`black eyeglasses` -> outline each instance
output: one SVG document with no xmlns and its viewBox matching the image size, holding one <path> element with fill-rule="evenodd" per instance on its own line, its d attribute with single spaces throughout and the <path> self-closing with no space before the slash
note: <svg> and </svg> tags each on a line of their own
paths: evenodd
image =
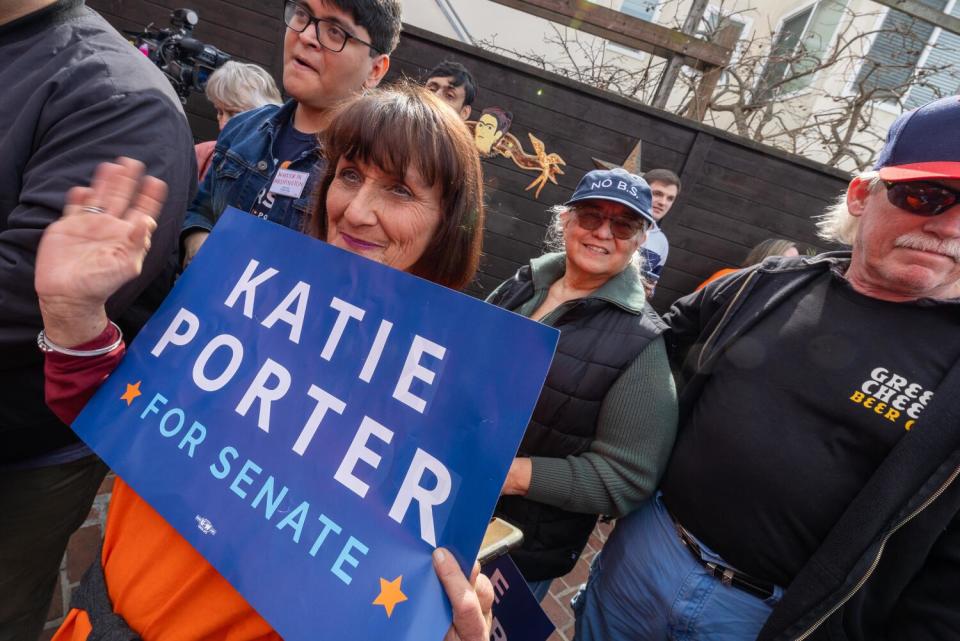
<svg viewBox="0 0 960 641">
<path fill-rule="evenodd" d="M 885 182 L 889 202 L 895 206 L 910 213 L 922 216 L 935 216 L 945 211 L 960 201 L 960 192 L 935 183 L 920 181 L 910 181 L 906 182 Z"/>
<path fill-rule="evenodd" d="M 611 233 L 616 239 L 627 240 L 634 238 L 640 231 L 645 231 L 647 227 L 646 223 L 638 219 L 631 219 L 609 216 L 593 210 L 574 209 L 574 213 L 579 226 L 588 231 L 593 231 L 601 227 L 605 220 L 609 220 Z"/>
<path fill-rule="evenodd" d="M 349 39 L 353 39 L 376 52 L 381 53 L 375 46 L 358 38 L 334 21 L 313 16 L 305 5 L 292 0 L 287 0 L 284 9 L 284 20 L 287 27 L 299 33 L 304 32 L 312 23 L 315 27 L 317 39 L 321 46 L 333 52 L 341 52 L 345 47 Z"/>
</svg>

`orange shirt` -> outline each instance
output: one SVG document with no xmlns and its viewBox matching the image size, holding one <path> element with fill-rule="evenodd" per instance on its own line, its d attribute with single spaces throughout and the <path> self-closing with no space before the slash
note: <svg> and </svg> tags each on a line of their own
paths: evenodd
<svg viewBox="0 0 960 641">
<path fill-rule="evenodd" d="M 114 485 L 106 526 L 101 559 L 110 599 L 114 609 L 144 641 L 282 641 L 269 625 L 213 567 L 151 507 L 122 480 L 117 479 Z M 80 358 L 51 353 L 45 356 L 46 394 L 47 404 L 63 422 L 71 423 L 100 384 L 118 364 L 125 350 L 121 346 L 110 353 L 96 357 Z M 86 612 L 72 609 L 53 638 L 57 641 L 85 641 L 92 629 Z M 77 348 L 90 349 L 109 344 L 119 336 L 113 326 L 108 326 L 98 338 Z"/>
<path fill-rule="evenodd" d="M 716 272 L 709 277 L 698 286 L 695 291 L 698 291 L 703 288 L 710 283 L 726 275 L 734 272 L 739 270 L 739 268 L 724 268 Z"/>
<path fill-rule="evenodd" d="M 282 640 L 274 630 L 211 565 L 152 508 L 123 481 L 118 478 L 113 489 L 103 547 L 102 561 L 110 598 L 116 612 L 146 641 L 227 641 Z M 85 612 L 75 609 L 70 611 L 54 637 L 54 641 L 84 641 L 92 629 Z"/>
</svg>

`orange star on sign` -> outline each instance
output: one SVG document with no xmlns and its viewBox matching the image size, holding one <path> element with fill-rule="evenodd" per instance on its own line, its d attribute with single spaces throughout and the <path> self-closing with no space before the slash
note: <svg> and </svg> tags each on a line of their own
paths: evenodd
<svg viewBox="0 0 960 641">
<path fill-rule="evenodd" d="M 139 388 L 142 381 L 138 381 L 134 384 L 127 384 L 125 393 L 119 399 L 126 401 L 128 406 L 130 406 L 135 398 L 142 394 Z"/>
<path fill-rule="evenodd" d="M 401 590 L 402 574 L 392 581 L 388 581 L 384 578 L 380 578 L 380 593 L 373 602 L 374 605 L 381 605 L 385 608 L 388 618 L 392 616 L 392 612 L 398 603 L 408 600 L 408 598 Z"/>
</svg>

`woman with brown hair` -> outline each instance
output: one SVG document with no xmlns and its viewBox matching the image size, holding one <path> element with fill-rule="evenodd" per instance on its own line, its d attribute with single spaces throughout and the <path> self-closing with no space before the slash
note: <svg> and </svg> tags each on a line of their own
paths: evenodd
<svg viewBox="0 0 960 641">
<path fill-rule="evenodd" d="M 319 186 L 307 233 L 378 262 L 451 287 L 462 287 L 473 277 L 479 258 L 484 216 L 480 162 L 467 129 L 456 115 L 426 90 L 407 85 L 375 91 L 344 104 L 330 122 L 322 143 L 328 166 Z M 118 328 L 108 319 L 104 305 L 111 294 L 140 271 L 166 188 L 160 180 L 142 176 L 143 165 L 129 159 L 100 166 L 91 186 L 71 189 L 62 218 L 47 229 L 37 256 L 36 287 L 45 324 L 40 343 L 46 352 L 47 402 L 64 421 L 70 423 L 106 376 L 117 366 L 125 350 Z M 118 478 L 115 484 L 101 556 L 88 573 L 79 591 L 82 608 L 71 609 L 55 638 L 59 640 L 96 638 L 117 634 L 153 641 L 189 639 L 226 639 L 240 641 L 280 638 L 235 589 L 132 489 Z M 452 556 L 439 550 L 434 562 L 453 604 L 456 624 L 446 638 L 482 639 L 492 591 L 481 578 L 476 592 L 455 566 Z"/>
</svg>

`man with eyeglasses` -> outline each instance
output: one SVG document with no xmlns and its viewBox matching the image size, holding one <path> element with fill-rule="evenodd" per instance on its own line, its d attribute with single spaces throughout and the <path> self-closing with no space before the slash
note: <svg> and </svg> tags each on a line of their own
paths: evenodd
<svg viewBox="0 0 960 641">
<path fill-rule="evenodd" d="M 285 226 L 300 230 L 316 177 L 323 173 L 324 163 L 316 135 L 324 129 L 332 106 L 356 93 L 377 86 L 389 68 L 390 55 L 398 43 L 401 26 L 400 0 L 287 0 L 282 4 L 286 28 L 283 49 L 283 87 L 291 99 L 282 106 L 270 105 L 233 117 L 219 135 L 210 168 L 185 219 L 181 237 L 184 267 L 191 261 L 226 206 L 233 206 Z"/>
<path fill-rule="evenodd" d="M 577 602 L 577 641 L 668 638 L 668 630 L 684 630 L 688 639 L 732 640 L 737 639 L 907 639 L 914 641 L 957 638 L 960 625 L 960 342 L 956 339 L 960 320 L 960 98 L 952 95 L 903 115 L 894 123 L 874 171 L 853 178 L 841 200 L 818 221 L 822 237 L 853 246 L 851 250 L 812 257 L 778 257 L 720 279 L 676 303 L 666 316 L 668 345 L 682 374 L 679 435 L 658 497 L 618 523 Z"/>
</svg>

